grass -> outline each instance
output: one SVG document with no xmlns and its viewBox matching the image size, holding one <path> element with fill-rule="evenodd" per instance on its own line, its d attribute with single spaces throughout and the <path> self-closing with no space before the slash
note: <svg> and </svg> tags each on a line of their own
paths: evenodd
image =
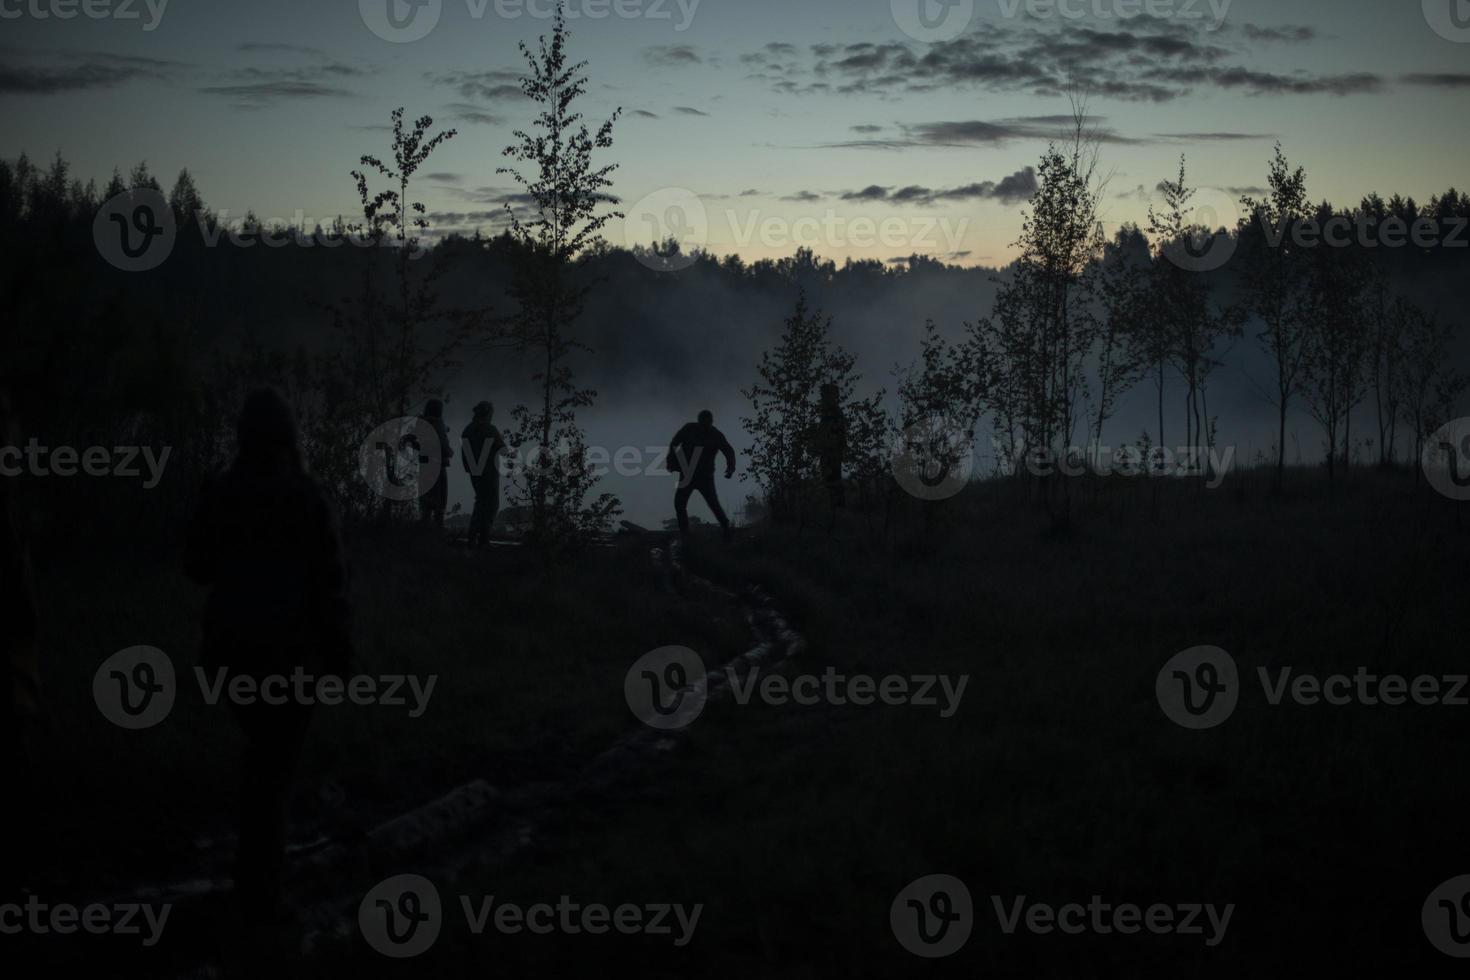
<svg viewBox="0 0 1470 980">
<path fill-rule="evenodd" d="M 700 538 L 687 556 L 692 570 L 727 584 L 762 583 L 810 642 L 780 673 L 969 675 L 961 709 L 950 719 L 927 707 L 711 703 L 673 752 L 661 753 L 615 792 L 547 816 L 531 848 L 489 873 L 469 867 L 440 887 L 455 919 L 458 893 L 510 901 L 675 902 L 704 905 L 694 942 L 683 950 L 652 936 L 473 936 L 452 921 L 432 951 L 407 963 L 381 959 L 348 931 L 281 975 L 584 975 L 616 963 L 650 976 L 768 977 L 953 975 L 1134 976 L 1169 970 L 1215 976 L 1346 966 L 1356 973 L 1444 970 L 1420 929 L 1420 906 L 1434 885 L 1470 869 L 1460 824 L 1468 796 L 1459 772 L 1468 708 L 1268 705 L 1255 668 L 1350 674 L 1360 665 L 1412 675 L 1464 673 L 1466 531 L 1460 510 L 1398 473 L 1357 472 L 1331 486 L 1316 472 L 1297 471 L 1283 496 L 1269 494 L 1269 473 L 1235 473 L 1219 491 L 1118 480 L 1076 484 L 1070 530 L 1055 534 L 1047 517 L 1004 484 L 978 484 L 940 510 L 926 535 L 909 513 L 883 545 L 852 524 L 837 533 L 755 528 L 730 549 Z M 622 674 L 639 653 L 667 643 L 694 647 L 711 663 L 743 648 L 743 627 L 729 607 L 667 594 L 639 545 L 601 551 L 548 586 L 509 554 L 482 562 L 403 540 L 357 542 L 355 592 L 364 669 L 438 669 L 445 698 L 418 724 L 390 714 L 349 713 L 314 730 L 306 789 L 330 779 L 365 812 L 476 772 L 500 786 L 564 774 L 633 724 L 622 701 Z M 71 691 L 50 751 L 64 805 L 52 816 L 80 844 L 78 869 L 116 868 L 118 842 L 140 837 L 186 865 L 189 836 L 221 819 L 235 744 L 227 717 L 184 703 L 161 729 L 135 736 L 87 719 L 91 668 L 114 648 L 141 641 L 187 651 L 200 600 L 172 571 L 98 567 L 84 580 L 74 568 L 49 571 L 76 596 L 64 642 L 47 666 L 51 688 Z M 1234 903 L 1236 912 L 1220 947 L 1191 936 L 1002 935 L 990 903 L 1022 895 L 1040 902 Z M 943 961 L 921 961 L 900 948 L 888 927 L 889 903 L 910 880 L 937 872 L 961 877 L 974 895 L 978 922 L 965 950 Z M 1204 643 L 1232 653 L 1245 683 L 1238 709 L 1220 728 L 1188 732 L 1165 719 L 1154 697 L 1155 674 L 1171 654 Z M 151 866 L 157 854 L 143 846 L 130 866 Z"/>
</svg>

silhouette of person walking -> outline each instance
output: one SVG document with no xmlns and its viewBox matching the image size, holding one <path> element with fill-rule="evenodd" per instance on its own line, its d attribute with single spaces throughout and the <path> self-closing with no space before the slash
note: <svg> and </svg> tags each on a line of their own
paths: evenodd
<svg viewBox="0 0 1470 980">
<path fill-rule="evenodd" d="M 735 472 L 736 459 L 734 450 L 724 435 L 714 427 L 712 412 L 703 409 L 698 416 L 698 421 L 684 425 L 674 436 L 668 451 L 668 469 L 679 477 L 674 504 L 680 532 L 687 535 L 689 528 L 687 505 L 692 494 L 698 491 L 721 526 L 724 538 L 728 541 L 731 535 L 731 524 L 718 499 L 714 476 L 716 457 L 723 454 L 726 460 L 725 479 L 731 478 Z"/>
<path fill-rule="evenodd" d="M 438 399 L 429 399 L 426 404 L 422 419 L 432 427 L 438 443 L 437 447 L 439 467 L 435 480 L 419 500 L 422 511 L 421 519 L 423 523 L 442 529 L 448 500 L 448 482 L 449 464 L 454 454 L 450 446 L 448 430 L 443 417 L 443 402 Z M 415 444 L 418 439 L 410 437 Z"/>
<path fill-rule="evenodd" d="M 185 568 L 192 580 L 212 587 L 205 606 L 201 663 L 207 671 L 225 671 L 225 691 L 236 677 L 249 677 L 258 685 L 278 675 L 289 679 L 298 670 L 310 675 L 346 674 L 352 656 L 345 572 L 335 519 L 320 486 L 304 471 L 291 409 L 275 389 L 259 389 L 248 394 L 238 424 L 238 454 L 230 469 L 206 484 L 186 541 Z M 270 922 L 276 917 L 284 867 L 287 797 L 308 728 L 310 706 L 288 696 L 283 703 L 271 704 L 261 698 L 231 706 L 246 739 L 235 884 L 244 915 L 253 921 Z"/>
<path fill-rule="evenodd" d="M 488 544 L 490 532 L 499 509 L 499 457 L 507 447 L 499 431 L 492 423 L 494 408 L 491 402 L 482 400 L 474 408 L 473 419 L 462 432 L 461 457 L 463 466 L 470 476 L 475 498 L 469 530 L 469 545 L 473 548 L 483 547 Z"/>
<path fill-rule="evenodd" d="M 845 508 L 845 488 L 843 480 L 843 465 L 846 457 L 848 432 L 847 421 L 839 402 L 840 391 L 836 384 L 822 384 L 819 420 L 814 431 L 814 446 L 819 463 L 831 510 L 831 527 L 835 528 L 839 509 Z"/>
</svg>

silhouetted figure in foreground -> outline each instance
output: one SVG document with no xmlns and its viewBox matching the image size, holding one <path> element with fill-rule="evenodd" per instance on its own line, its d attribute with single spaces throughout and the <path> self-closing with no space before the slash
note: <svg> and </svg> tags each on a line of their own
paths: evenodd
<svg viewBox="0 0 1470 980">
<path fill-rule="evenodd" d="M 7 843 L 0 858 L 0 903 L 14 899 L 32 867 L 35 825 L 35 771 L 31 753 L 31 729 L 41 710 L 36 651 L 38 619 L 30 571 L 29 555 L 14 503 L 14 477 L 0 475 L 0 649 L 5 667 L 5 685 L 0 695 L 0 760 L 7 786 L 0 829 Z M 0 390 L 0 447 L 21 445 L 7 396 Z"/>
<path fill-rule="evenodd" d="M 698 491 L 721 526 L 724 537 L 728 542 L 731 535 L 731 524 L 718 499 L 714 476 L 717 456 L 724 455 L 726 460 L 725 479 L 734 475 L 736 461 L 735 452 L 725 436 L 713 426 L 713 414 L 705 409 L 699 413 L 698 422 L 685 424 L 675 435 L 669 447 L 667 468 L 680 477 L 674 503 L 680 531 L 687 535 L 689 528 L 687 507 L 690 496 Z"/>
<path fill-rule="evenodd" d="M 310 676 L 346 674 L 351 658 L 345 573 L 334 515 L 320 488 L 303 468 L 292 411 L 276 391 L 262 388 L 249 394 L 238 423 L 238 456 L 229 470 L 206 485 L 186 543 L 185 568 L 193 580 L 213 587 L 205 607 L 201 663 L 212 679 L 219 669 L 226 671 L 225 691 L 236 676 L 247 676 L 259 684 L 273 676 L 291 677 L 298 668 Z M 308 728 L 310 708 L 288 694 L 283 704 L 268 704 L 262 699 L 231 706 L 246 739 L 235 885 L 245 916 L 268 923 L 276 916 L 284 864 L 287 797 Z"/>
<path fill-rule="evenodd" d="M 470 476 L 475 498 L 469 530 L 469 543 L 472 548 L 485 546 L 499 509 L 499 456 L 507 449 L 500 432 L 492 423 L 494 408 L 490 401 L 481 401 L 475 406 L 473 419 L 462 432 L 461 457 L 464 468 Z"/>
<path fill-rule="evenodd" d="M 435 480 L 420 499 L 423 523 L 442 529 L 448 500 L 448 482 L 449 466 L 454 454 L 450 446 L 448 430 L 443 417 L 443 401 L 431 398 L 426 404 L 423 419 L 433 429 L 438 445 L 432 450 L 438 452 L 439 467 Z"/>
<path fill-rule="evenodd" d="M 847 450 L 847 421 L 839 403 L 839 387 L 834 384 L 824 384 L 821 389 L 820 417 L 813 434 L 814 444 L 829 502 L 831 513 L 831 527 L 835 528 L 839 509 L 845 508 L 845 488 L 843 480 L 843 467 Z"/>
</svg>

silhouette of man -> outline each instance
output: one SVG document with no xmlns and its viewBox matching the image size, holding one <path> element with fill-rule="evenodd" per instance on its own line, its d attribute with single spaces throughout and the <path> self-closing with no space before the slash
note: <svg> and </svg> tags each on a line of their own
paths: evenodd
<svg viewBox="0 0 1470 980">
<path fill-rule="evenodd" d="M 490 401 L 481 401 L 474 408 L 473 419 L 462 432 L 461 458 L 465 470 L 469 473 L 475 497 L 469 532 L 469 544 L 473 549 L 488 545 L 490 531 L 499 509 L 499 457 L 507 448 L 500 432 L 492 423 L 494 408 Z"/>
<path fill-rule="evenodd" d="M 845 490 L 843 480 L 843 469 L 847 448 L 847 421 L 839 403 L 840 390 L 836 384 L 824 384 L 821 389 L 820 417 L 813 434 L 814 446 L 819 463 L 831 510 L 831 526 L 835 528 L 838 510 L 845 507 Z"/>
<path fill-rule="evenodd" d="M 426 404 L 422 419 L 432 427 L 438 444 L 435 448 L 438 453 L 439 469 L 434 482 L 421 497 L 422 522 L 442 529 L 447 508 L 449 463 L 454 454 L 450 447 L 448 430 L 443 418 L 443 402 L 438 399 L 429 399 Z M 417 446 L 417 438 L 410 436 L 410 440 Z"/>
<path fill-rule="evenodd" d="M 238 424 L 238 455 L 228 471 L 206 484 L 186 540 L 185 570 L 194 581 L 213 587 L 205 605 L 201 663 L 207 671 L 224 670 L 226 691 L 237 676 L 252 678 L 257 685 L 277 676 L 291 677 L 298 669 L 309 675 L 346 674 L 351 658 L 346 579 L 335 518 L 321 488 L 304 470 L 290 407 L 274 389 L 259 389 L 248 394 Z M 272 922 L 279 902 L 286 836 L 286 804 L 292 776 L 305 740 L 311 707 L 287 695 L 284 703 L 268 704 L 264 698 L 231 706 L 247 741 L 240 806 L 240 829 L 235 876 L 236 891 L 246 916 L 254 921 Z"/>
<path fill-rule="evenodd" d="M 736 461 L 735 452 L 726 438 L 713 424 L 713 415 L 709 410 L 699 412 L 697 422 L 686 424 L 676 433 L 669 447 L 667 468 L 679 477 L 674 503 L 679 527 L 682 534 L 687 534 L 689 530 L 687 507 L 691 494 L 698 491 L 721 526 L 724 538 L 728 541 L 731 535 L 731 524 L 717 497 L 714 474 L 717 455 L 724 455 L 726 460 L 725 479 L 734 475 Z"/>
</svg>

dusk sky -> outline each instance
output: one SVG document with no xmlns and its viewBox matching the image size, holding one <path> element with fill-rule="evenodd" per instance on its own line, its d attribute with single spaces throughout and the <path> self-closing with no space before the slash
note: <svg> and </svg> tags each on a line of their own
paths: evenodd
<svg viewBox="0 0 1470 980">
<path fill-rule="evenodd" d="M 1009 0 L 931 4 L 926 31 L 908 0 L 576 0 L 570 5 L 573 55 L 590 61 L 589 119 L 624 108 L 607 161 L 620 163 L 615 189 L 633 214 L 687 207 L 693 191 L 706 215 L 690 221 L 697 243 L 750 258 L 788 254 L 800 243 L 838 260 L 927 253 L 964 264 L 1001 264 L 1009 257 L 1034 163 L 1068 111 L 1068 79 L 1087 85 L 1110 179 L 1108 222 L 1143 221 L 1152 190 L 1186 152 L 1203 203 L 1222 206 L 1261 185 L 1275 139 L 1308 171 L 1310 196 L 1349 205 L 1370 191 L 1428 196 L 1465 181 L 1470 88 L 1470 5 L 1461 0 L 1391 3 L 1380 0 L 1177 0 L 1154 3 L 1090 0 L 1055 7 Z M 514 81 L 521 64 L 515 44 L 549 30 L 549 1 L 419 0 L 209 2 L 117 0 L 110 17 L 103 1 L 0 0 L 0 102 L 6 123 L 0 155 L 45 162 L 59 149 L 84 180 L 145 160 L 167 188 L 181 166 L 190 168 L 210 205 L 235 220 L 251 208 L 262 219 L 322 221 L 357 211 L 350 171 L 362 153 L 386 154 L 388 113 L 400 104 L 460 133 L 438 152 L 417 191 L 441 228 L 498 230 L 509 180 L 494 173 L 512 130 L 529 118 Z M 419 39 L 397 43 L 383 9 L 390 2 Z M 631 245 L 625 223 L 612 224 L 607 238 Z"/>
</svg>

